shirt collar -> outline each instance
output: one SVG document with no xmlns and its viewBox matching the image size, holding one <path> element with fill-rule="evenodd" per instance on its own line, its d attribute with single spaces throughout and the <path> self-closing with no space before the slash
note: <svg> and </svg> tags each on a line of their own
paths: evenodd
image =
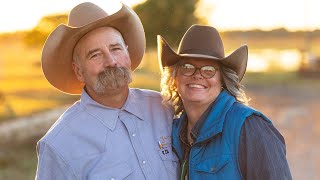
<svg viewBox="0 0 320 180">
<path fill-rule="evenodd" d="M 127 99 L 125 103 L 122 108 L 124 110 L 132 114 L 137 117 L 141 120 L 145 120 L 144 112 L 142 108 L 144 105 L 139 103 L 143 103 L 143 97 L 138 97 L 140 96 L 136 93 L 135 93 L 134 89 L 129 89 L 129 94 Z"/>
<path fill-rule="evenodd" d="M 236 100 L 235 99 L 230 93 L 225 90 L 222 90 L 216 99 L 210 106 L 207 110 L 209 112 L 205 112 L 203 118 L 205 118 L 199 122 L 197 129 L 198 131 L 195 143 L 199 142 L 204 141 L 209 138 L 220 132 L 222 132 L 223 128 L 223 126 L 226 114 L 232 105 Z M 176 137 L 183 136 L 183 131 L 180 130 L 182 129 L 186 129 L 187 125 L 187 120 L 186 122 L 187 117 L 185 112 L 183 112 L 179 119 L 176 123 L 176 129 L 179 131 L 174 131 L 175 129 L 174 127 L 173 132 L 173 136 Z M 179 143 L 174 141 L 174 142 L 175 146 Z M 191 130 L 194 131 L 195 127 Z"/>
<path fill-rule="evenodd" d="M 213 105 L 213 103 L 212 102 L 209 106 L 201 116 L 194 126 L 191 130 L 191 136 L 195 142 L 199 134 L 200 130 L 205 122 L 208 116 Z M 183 142 L 184 143 L 188 142 L 187 137 L 187 129 L 188 119 L 186 115 L 185 115 L 182 120 L 182 122 L 180 132 L 179 134 L 180 138 Z"/>
<path fill-rule="evenodd" d="M 140 108 L 141 106 L 137 105 L 136 101 L 139 99 L 135 94 L 133 90 L 129 89 L 129 92 L 128 97 L 125 103 L 122 108 L 118 109 L 119 108 L 113 108 L 105 106 L 95 101 L 89 96 L 85 90 L 84 88 L 81 95 L 80 104 L 89 114 L 97 119 L 102 122 L 102 124 L 109 128 L 109 129 L 113 131 L 115 129 L 119 114 L 123 110 L 136 116 L 138 119 L 143 120 L 144 118 L 143 114 Z"/>
<path fill-rule="evenodd" d="M 85 89 L 83 89 L 82 92 L 80 102 L 80 106 L 86 110 L 90 115 L 99 120 L 102 124 L 108 128 L 113 131 L 115 129 L 120 109 L 108 107 L 101 104 L 93 100 L 87 93 Z"/>
</svg>

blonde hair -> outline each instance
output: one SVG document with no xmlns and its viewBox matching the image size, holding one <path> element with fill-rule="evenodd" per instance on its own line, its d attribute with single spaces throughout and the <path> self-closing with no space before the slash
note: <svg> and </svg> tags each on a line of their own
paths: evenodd
<svg viewBox="0 0 320 180">
<path fill-rule="evenodd" d="M 182 101 L 179 95 L 178 90 L 176 84 L 176 79 L 178 67 L 178 63 L 174 65 L 169 67 L 164 67 L 162 72 L 161 79 L 161 94 L 163 98 L 163 102 L 170 105 L 174 107 L 176 115 L 180 114 L 183 110 L 184 109 Z M 222 80 L 223 88 L 230 92 L 236 99 L 237 101 L 246 105 L 248 105 L 249 100 L 246 96 L 245 92 L 243 89 L 243 85 L 241 85 L 239 81 L 239 77 L 237 76 L 236 72 L 229 68 L 227 68 L 222 65 L 221 64 L 220 69 Z"/>
<path fill-rule="evenodd" d="M 161 89 L 161 95 L 163 99 L 163 102 L 170 105 L 174 107 L 175 113 L 175 114 L 179 114 L 183 109 L 183 104 L 178 92 L 176 84 L 177 69 L 178 65 L 176 63 L 175 65 L 168 67 L 164 67 L 161 76 L 161 81 L 160 85 Z"/>
</svg>

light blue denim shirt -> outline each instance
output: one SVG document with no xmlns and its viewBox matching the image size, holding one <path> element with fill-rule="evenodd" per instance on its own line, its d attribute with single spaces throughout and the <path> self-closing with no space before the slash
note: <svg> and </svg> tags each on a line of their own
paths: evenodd
<svg viewBox="0 0 320 180">
<path fill-rule="evenodd" d="M 130 89 L 128 97 L 124 105 L 121 109 L 110 108 L 102 105 L 91 99 L 85 91 L 82 92 L 81 99 L 66 111 L 39 142 L 37 147 L 38 153 L 38 167 L 36 177 L 39 180 L 55 180 L 74 179 L 78 180 L 123 179 L 130 179 L 137 180 L 148 179 L 150 180 L 163 179 L 169 180 L 178 178 L 178 160 L 172 150 L 171 143 L 171 131 L 173 115 L 172 109 L 163 105 L 161 97 L 158 93 L 150 90 Z"/>
</svg>

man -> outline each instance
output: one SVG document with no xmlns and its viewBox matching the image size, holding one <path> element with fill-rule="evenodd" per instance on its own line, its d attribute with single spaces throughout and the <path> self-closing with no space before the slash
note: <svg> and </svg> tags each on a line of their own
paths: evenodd
<svg viewBox="0 0 320 180">
<path fill-rule="evenodd" d="M 177 179 L 177 159 L 171 148 L 171 122 L 173 115 L 172 109 L 163 105 L 159 93 L 147 90 L 132 89 L 127 86 L 131 81 L 131 73 L 140 63 L 144 53 L 145 45 L 145 37 L 143 27 L 139 18 L 132 10 L 125 5 L 116 13 L 108 15 L 104 9 L 92 3 L 83 3 L 71 9 L 68 25 L 59 25 L 49 36 L 43 48 L 42 57 L 42 66 L 44 74 L 49 82 L 55 87 L 63 92 L 70 94 L 81 94 L 81 99 L 66 111 L 38 143 L 38 168 L 36 178 L 40 180 L 60 179 L 75 179 L 79 180 L 92 179 Z"/>
</svg>

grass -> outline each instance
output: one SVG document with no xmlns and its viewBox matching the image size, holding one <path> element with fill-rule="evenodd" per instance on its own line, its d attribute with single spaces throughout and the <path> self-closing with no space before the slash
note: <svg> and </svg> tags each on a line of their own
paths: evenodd
<svg viewBox="0 0 320 180">
<path fill-rule="evenodd" d="M 262 72 L 252 73 L 254 72 L 249 72 L 248 74 L 247 72 L 242 82 L 245 86 L 257 86 L 261 87 L 282 86 L 289 86 L 293 88 L 299 88 L 303 87 L 308 88 L 320 88 L 320 78 L 306 78 L 300 75 L 296 72 L 272 72 L 266 73 Z"/>
<path fill-rule="evenodd" d="M 30 180 L 35 178 L 36 169 L 37 163 L 36 148 L 35 150 L 36 144 L 36 139 L 34 139 L 29 141 L 22 144 L 16 145 L 12 145 L 4 146 L 7 148 L 1 148 L 0 155 L 0 179 L 3 180 Z"/>
</svg>

